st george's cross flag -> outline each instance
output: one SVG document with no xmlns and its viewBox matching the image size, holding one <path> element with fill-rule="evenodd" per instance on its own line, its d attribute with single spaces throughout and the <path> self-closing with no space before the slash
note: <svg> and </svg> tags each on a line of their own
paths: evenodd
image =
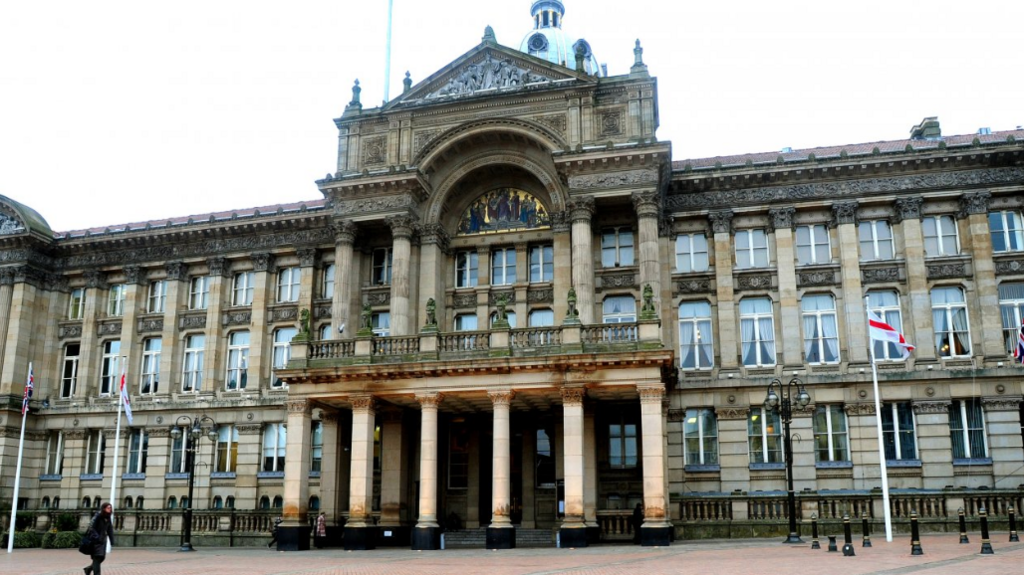
<svg viewBox="0 0 1024 575">
<path fill-rule="evenodd" d="M 126 384 L 126 375 L 124 371 L 122 371 L 120 382 L 120 393 L 125 412 L 129 425 L 132 425 L 133 421 L 132 413 L 130 404 L 130 400 Z"/>
<path fill-rule="evenodd" d="M 23 394 L 23 399 L 21 413 L 23 416 L 28 412 L 29 402 L 33 394 L 34 384 L 34 376 L 32 367 L 30 365 L 28 377 Z"/>
<path fill-rule="evenodd" d="M 902 354 L 902 358 L 906 359 L 915 348 L 914 346 L 908 343 L 902 333 L 883 321 L 874 311 L 869 309 L 868 311 L 869 325 L 869 334 L 871 340 L 880 341 L 890 343 L 899 348 Z"/>
<path fill-rule="evenodd" d="M 1024 319 L 1022 319 L 1022 324 L 1020 329 L 1018 332 L 1017 344 L 1014 352 L 1014 356 L 1017 362 L 1024 363 Z"/>
</svg>

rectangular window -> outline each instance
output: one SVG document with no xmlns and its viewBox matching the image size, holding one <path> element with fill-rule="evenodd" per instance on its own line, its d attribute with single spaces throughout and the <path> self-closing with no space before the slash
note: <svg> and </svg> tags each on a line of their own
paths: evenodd
<svg viewBox="0 0 1024 575">
<path fill-rule="evenodd" d="M 813 427 L 815 442 L 816 461 L 823 462 L 850 461 L 849 444 L 845 410 L 839 405 L 818 405 L 813 418 Z"/>
<path fill-rule="evenodd" d="M 230 334 L 228 340 L 228 352 L 227 375 L 225 383 L 226 390 L 238 390 L 247 388 L 247 368 L 249 353 L 250 335 L 249 331 L 237 331 Z"/>
<path fill-rule="evenodd" d="M 320 293 L 320 297 L 324 299 L 332 299 L 334 294 L 335 274 L 336 268 L 334 264 L 329 264 L 324 267 L 321 276 Z"/>
<path fill-rule="evenodd" d="M 209 302 L 209 276 L 198 276 L 190 278 L 189 297 L 189 310 L 204 310 L 208 308 Z"/>
<path fill-rule="evenodd" d="M 769 266 L 769 251 L 766 232 L 762 229 L 736 231 L 735 239 L 736 259 L 736 267 L 740 269 L 751 268 L 760 268 Z"/>
<path fill-rule="evenodd" d="M 182 388 L 182 392 L 197 392 L 201 391 L 202 385 L 204 353 L 205 345 L 205 336 L 201 334 L 186 336 L 186 345 L 184 354 Z"/>
<path fill-rule="evenodd" d="M 861 261 L 888 260 L 895 258 L 891 225 L 886 220 L 865 221 L 859 224 L 860 255 Z"/>
<path fill-rule="evenodd" d="M 1024 283 L 1014 282 L 1005 282 L 998 285 L 998 291 L 1005 345 L 1008 354 L 1012 356 L 1017 348 L 1019 336 L 1024 318 Z"/>
<path fill-rule="evenodd" d="M 970 356 L 971 348 L 968 317 L 964 293 L 960 287 L 935 287 L 931 293 L 936 352 L 941 358 L 961 357 Z"/>
<path fill-rule="evenodd" d="M 121 317 L 124 313 L 124 305 L 126 297 L 127 286 L 123 284 L 119 284 L 110 286 L 108 297 L 107 315 L 110 317 Z"/>
<path fill-rule="evenodd" d="M 638 459 L 637 425 L 623 423 L 609 424 L 609 463 L 612 468 L 636 468 Z"/>
<path fill-rule="evenodd" d="M 1007 252 L 1024 250 L 1024 226 L 1020 213 L 1011 211 L 989 213 L 989 222 L 993 252 Z"/>
<path fill-rule="evenodd" d="M 602 254 L 602 267 L 622 267 L 634 265 L 634 249 L 633 232 L 630 227 L 615 227 L 603 230 L 601 242 Z"/>
<path fill-rule="evenodd" d="M 530 247 L 530 283 L 540 283 L 553 281 L 553 247 L 550 245 L 540 245 Z"/>
<path fill-rule="evenodd" d="M 170 466 L 167 473 L 186 473 L 189 471 L 186 467 L 187 459 L 186 461 L 184 445 L 188 434 L 188 429 L 184 428 L 178 428 L 183 432 L 178 438 L 174 439 L 172 434 L 171 459 Z"/>
<path fill-rule="evenodd" d="M 165 312 L 167 282 L 164 280 L 158 280 L 150 283 L 149 289 L 147 313 L 161 313 Z"/>
<path fill-rule="evenodd" d="M 80 351 L 80 344 L 76 343 L 70 343 L 65 346 L 62 374 L 61 387 L 61 398 L 70 398 L 74 396 L 77 385 L 77 380 Z"/>
<path fill-rule="evenodd" d="M 109 395 L 118 389 L 119 368 L 120 356 L 120 340 L 111 340 L 103 343 L 102 347 L 103 351 L 100 382 L 100 395 Z"/>
<path fill-rule="evenodd" d="M 126 473 L 137 474 L 143 474 L 146 472 L 148 448 L 148 435 L 144 429 L 132 429 L 129 445 L 129 458 Z"/>
<path fill-rule="evenodd" d="M 767 298 L 744 298 L 740 303 L 741 337 L 741 352 L 744 365 L 748 367 L 769 366 L 775 365 L 776 359 L 776 348 L 774 335 L 773 309 L 771 300 Z"/>
<path fill-rule="evenodd" d="M 956 220 L 951 216 L 933 216 L 923 218 L 922 222 L 925 244 L 925 254 L 928 257 L 959 255 L 959 246 Z"/>
<path fill-rule="evenodd" d="M 804 337 L 805 360 L 812 364 L 830 364 L 839 362 L 839 342 L 835 301 L 832 295 L 825 294 L 810 294 L 804 296 L 801 301 Z"/>
<path fill-rule="evenodd" d="M 371 327 L 374 334 L 379 337 L 388 337 L 390 333 L 390 312 L 375 312 L 371 314 Z"/>
<path fill-rule="evenodd" d="M 236 273 L 233 282 L 233 293 L 232 304 L 235 306 L 250 306 L 253 300 L 255 280 L 255 273 L 251 271 Z"/>
<path fill-rule="evenodd" d="M 868 302 L 870 309 L 876 313 L 881 319 L 901 333 L 903 332 L 902 327 L 900 302 L 898 293 L 892 290 L 868 291 Z M 901 349 L 893 343 L 888 343 L 876 340 L 870 342 L 874 348 L 874 355 L 876 360 L 900 361 L 904 360 Z"/>
<path fill-rule="evenodd" d="M 536 433 L 536 450 L 535 469 L 536 487 L 549 488 L 554 487 L 556 483 L 556 471 L 554 447 L 551 439 L 551 435 L 547 429 L 539 428 Z"/>
<path fill-rule="evenodd" d="M 631 296 L 609 296 L 604 299 L 603 304 L 603 323 L 607 324 L 612 323 L 631 323 L 636 321 L 636 300 Z"/>
<path fill-rule="evenodd" d="M 451 426 L 449 430 L 448 485 L 449 489 L 456 489 L 463 490 L 468 488 L 469 455 L 470 433 L 465 424 L 456 424 Z"/>
<path fill-rule="evenodd" d="M 68 319 L 73 320 L 80 320 L 84 318 L 85 296 L 85 291 L 82 287 L 71 291 L 69 299 Z"/>
<path fill-rule="evenodd" d="M 954 459 L 978 459 L 987 457 L 987 441 L 982 406 L 980 400 L 976 399 L 952 400 L 949 413 L 949 425 Z"/>
<path fill-rule="evenodd" d="M 237 428 L 233 425 L 222 425 L 217 428 L 217 447 L 215 471 L 221 473 L 236 472 L 236 467 L 239 438 L 239 434 Z"/>
<path fill-rule="evenodd" d="M 264 433 L 263 450 L 263 472 L 283 472 L 285 467 L 286 437 L 286 429 L 283 423 L 271 423 L 266 425 Z"/>
<path fill-rule="evenodd" d="M 915 421 L 911 402 L 896 402 L 882 404 L 882 424 L 885 455 L 887 460 L 918 460 L 917 453 L 915 431 Z"/>
<path fill-rule="evenodd" d="M 300 268 L 296 267 L 291 267 L 279 270 L 277 276 L 277 302 L 282 303 L 297 302 L 299 298 L 300 278 Z"/>
<path fill-rule="evenodd" d="M 710 369 L 713 365 L 713 340 L 711 324 L 711 308 L 708 302 L 698 301 L 696 302 L 681 302 L 679 309 L 680 361 L 681 369 Z"/>
<path fill-rule="evenodd" d="M 105 447 L 106 443 L 103 430 L 90 430 L 87 440 L 86 453 L 86 458 L 84 470 L 84 474 L 102 474 L 104 471 Z"/>
<path fill-rule="evenodd" d="M 49 432 L 46 450 L 46 456 L 44 468 L 44 474 L 49 475 L 61 475 L 63 471 L 63 462 L 64 440 L 63 432 L 58 430 Z"/>
<path fill-rule="evenodd" d="M 456 288 L 475 287 L 478 285 L 478 254 L 474 251 L 462 251 L 456 253 Z"/>
<path fill-rule="evenodd" d="M 796 231 L 797 264 L 806 265 L 831 263 L 830 239 L 827 226 L 820 224 L 816 225 L 797 226 Z"/>
<path fill-rule="evenodd" d="M 516 250 L 513 248 L 505 248 L 501 249 L 496 249 L 491 252 L 491 265 L 492 269 L 491 280 L 491 285 L 510 285 L 515 283 L 516 279 Z"/>
<path fill-rule="evenodd" d="M 705 233 L 677 234 L 675 251 L 676 259 L 676 271 L 680 273 L 703 272 L 709 270 L 708 243 Z"/>
<path fill-rule="evenodd" d="M 778 411 L 766 411 L 759 407 L 751 407 L 748 418 L 748 431 L 750 463 L 784 463 L 784 444 L 782 438 L 782 425 Z"/>
<path fill-rule="evenodd" d="M 717 440 L 718 434 L 716 414 L 713 409 L 702 408 L 700 409 L 688 409 L 685 414 L 684 427 L 684 437 L 685 459 L 686 465 L 715 465 L 719 464 Z"/>
<path fill-rule="evenodd" d="M 390 285 L 392 277 L 392 248 L 377 248 L 373 250 L 372 257 L 372 276 L 371 280 L 374 285 Z"/>
<path fill-rule="evenodd" d="M 159 392 L 160 366 L 162 347 L 162 338 L 148 338 L 143 341 L 143 351 L 140 390 L 140 394 L 154 394 Z"/>
<path fill-rule="evenodd" d="M 478 328 L 477 318 L 475 314 L 460 314 L 455 317 L 454 327 L 456 331 L 476 331 Z"/>
<path fill-rule="evenodd" d="M 273 349 L 273 371 L 285 369 L 290 359 L 291 345 L 291 341 L 298 333 L 296 328 L 280 328 L 274 332 Z M 273 387 L 278 388 L 283 387 L 284 382 L 272 374 Z"/>
<path fill-rule="evenodd" d="M 323 448 L 323 425 L 321 421 L 313 421 L 311 427 L 310 454 L 311 452 L 311 466 L 310 471 L 315 472 L 322 472 Z"/>
</svg>

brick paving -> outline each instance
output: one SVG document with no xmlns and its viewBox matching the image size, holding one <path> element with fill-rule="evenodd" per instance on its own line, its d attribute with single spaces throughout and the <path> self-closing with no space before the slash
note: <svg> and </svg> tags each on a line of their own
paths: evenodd
<svg viewBox="0 0 1024 575">
<path fill-rule="evenodd" d="M 785 546 L 775 539 L 681 542 L 666 548 L 603 545 L 582 549 L 521 549 L 505 551 L 461 550 L 422 552 L 394 548 L 352 553 L 333 549 L 285 554 L 263 548 L 204 548 L 190 555 L 163 548 L 116 548 L 103 565 L 103 575 L 454 575 L 612 575 L 642 573 L 646 575 L 689 574 L 769 575 L 774 574 L 866 574 L 979 575 L 1013 573 L 1024 561 L 1024 543 L 1007 543 L 1005 533 L 993 537 L 994 555 L 980 556 L 980 535 L 971 533 L 971 544 L 958 545 L 958 534 L 928 535 L 921 540 L 925 556 L 910 556 L 910 538 L 902 536 L 887 544 L 883 538 L 875 539 L 873 548 L 862 548 L 855 537 L 856 558 L 802 546 Z M 7 575 L 79 575 L 89 559 L 74 550 L 52 550 L 30 549 L 0 557 L 0 573 Z"/>
</svg>

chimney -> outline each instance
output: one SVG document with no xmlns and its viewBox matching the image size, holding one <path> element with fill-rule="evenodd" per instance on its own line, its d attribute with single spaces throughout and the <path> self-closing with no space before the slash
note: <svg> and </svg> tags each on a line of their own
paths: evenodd
<svg viewBox="0 0 1024 575">
<path fill-rule="evenodd" d="M 941 131 L 938 117 L 926 117 L 918 124 L 912 127 L 910 131 L 911 139 L 916 140 L 934 140 L 941 139 Z"/>
</svg>

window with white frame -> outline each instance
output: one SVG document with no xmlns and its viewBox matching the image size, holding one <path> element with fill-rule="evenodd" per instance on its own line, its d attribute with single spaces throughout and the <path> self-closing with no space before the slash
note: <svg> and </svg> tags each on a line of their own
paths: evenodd
<svg viewBox="0 0 1024 575">
<path fill-rule="evenodd" d="M 237 456 L 239 440 L 239 436 L 238 429 L 233 425 L 222 425 L 217 428 L 216 462 L 214 470 L 219 473 L 232 473 L 236 471 Z"/>
<path fill-rule="evenodd" d="M 185 443 L 188 437 L 188 428 L 178 428 L 183 433 L 175 439 L 172 433 L 171 459 L 168 473 L 174 473 L 179 474 L 188 472 L 187 465 L 187 459 L 185 449 Z"/>
<path fill-rule="evenodd" d="M 903 333 L 901 317 L 901 311 L 899 295 L 895 290 L 874 290 L 867 293 L 869 308 L 880 318 L 899 332 Z M 904 361 L 902 350 L 896 344 L 874 340 L 869 342 L 874 348 L 874 356 L 876 360 Z"/>
<path fill-rule="evenodd" d="M 609 463 L 610 467 L 618 469 L 633 468 L 637 467 L 638 455 L 637 424 L 619 421 L 609 424 Z"/>
<path fill-rule="evenodd" d="M 1005 345 L 1008 354 L 1012 356 L 1017 348 L 1019 335 L 1024 321 L 1024 283 L 1016 282 L 1005 282 L 998 285 L 998 291 Z"/>
<path fill-rule="evenodd" d="M 85 289 L 81 288 L 78 288 L 71 291 L 69 299 L 68 318 L 70 320 L 81 320 L 84 316 L 85 301 L 86 297 Z"/>
<path fill-rule="evenodd" d="M 60 398 L 70 398 L 74 396 L 76 390 L 80 353 L 80 343 L 70 343 L 65 345 L 62 372 Z"/>
<path fill-rule="evenodd" d="M 204 310 L 208 308 L 209 302 L 209 276 L 195 276 L 190 279 L 189 288 L 189 302 L 188 306 L 190 310 Z"/>
<path fill-rule="evenodd" d="M 199 392 L 202 388 L 203 369 L 205 342 L 205 336 L 201 334 L 188 335 L 185 339 L 185 346 L 183 367 L 182 392 Z"/>
<path fill-rule="evenodd" d="M 784 444 L 782 440 L 782 425 L 778 411 L 766 411 L 760 407 L 751 407 L 748 417 L 748 435 L 750 460 L 751 464 L 772 463 L 784 463 Z"/>
<path fill-rule="evenodd" d="M 834 296 L 828 294 L 808 294 L 801 299 L 804 339 L 805 362 L 813 364 L 839 363 L 839 345 L 836 309 Z"/>
<path fill-rule="evenodd" d="M 456 253 L 455 257 L 456 267 L 456 288 L 475 287 L 478 285 L 478 255 L 476 251 L 461 251 Z"/>
<path fill-rule="evenodd" d="M 513 248 L 500 248 L 491 251 L 491 285 L 510 285 L 515 283 L 516 279 L 516 250 Z"/>
<path fill-rule="evenodd" d="M 517 328 L 517 319 L 514 311 L 505 310 L 505 316 L 506 320 L 510 328 Z M 497 320 L 497 311 L 491 313 L 489 323 L 492 328 Z"/>
<path fill-rule="evenodd" d="M 806 265 L 831 263 L 830 235 L 827 226 L 823 224 L 797 226 L 796 231 L 797 264 Z"/>
<path fill-rule="evenodd" d="M 387 247 L 383 248 L 377 248 L 372 251 L 372 275 L 371 280 L 374 285 L 390 285 L 392 277 L 392 260 L 393 262 L 392 248 Z"/>
<path fill-rule="evenodd" d="M 684 369 L 710 369 L 713 365 L 713 341 L 711 325 L 711 305 L 705 301 L 681 302 L 679 309 L 680 367 Z"/>
<path fill-rule="evenodd" d="M 107 316 L 111 317 L 121 317 L 124 313 L 124 306 L 126 297 L 127 287 L 125 284 L 110 285 L 108 296 Z"/>
<path fill-rule="evenodd" d="M 530 312 L 528 316 L 528 323 L 529 327 L 549 327 L 554 326 L 554 312 L 550 309 L 535 309 Z"/>
<path fill-rule="evenodd" d="M 776 365 L 776 351 L 774 327 L 773 308 L 771 300 L 765 297 L 757 298 L 745 298 L 740 301 L 741 343 L 741 353 L 744 365 L 748 367 L 767 366 Z"/>
<path fill-rule="evenodd" d="M 634 246 L 633 231 L 631 227 L 613 227 L 602 230 L 601 247 L 602 267 L 608 268 L 613 267 L 622 267 L 634 265 Z"/>
<path fill-rule="evenodd" d="M 160 366 L 162 347 L 162 338 L 158 337 L 148 338 L 143 340 L 143 350 L 140 389 L 140 394 L 156 394 L 159 390 Z"/>
<path fill-rule="evenodd" d="M 607 324 L 614 323 L 631 323 L 636 321 L 636 300 L 631 296 L 608 296 L 603 301 L 603 323 Z"/>
<path fill-rule="evenodd" d="M 147 313 L 164 313 L 166 305 L 166 300 L 167 280 L 157 280 L 149 283 Z"/>
<path fill-rule="evenodd" d="M 1024 251 L 1024 223 L 1019 212 L 1013 211 L 1001 211 L 989 213 L 989 222 L 993 252 Z"/>
<path fill-rule="evenodd" d="M 956 221 L 952 216 L 930 216 L 922 219 L 922 225 L 925 243 L 925 255 L 928 257 L 958 255 L 959 251 L 959 245 Z"/>
<path fill-rule="evenodd" d="M 237 306 L 250 306 L 253 300 L 255 283 L 255 273 L 251 271 L 242 272 L 236 273 L 233 280 L 233 290 L 232 305 Z"/>
<path fill-rule="evenodd" d="M 702 232 L 677 235 L 675 248 L 676 264 L 676 271 L 680 273 L 703 272 L 709 270 L 709 250 L 707 236 Z"/>
<path fill-rule="evenodd" d="M 767 235 L 764 229 L 738 230 L 735 235 L 736 267 L 740 269 L 768 267 L 769 263 L 769 252 Z"/>
<path fill-rule="evenodd" d="M 132 430 L 129 442 L 129 451 L 128 464 L 126 473 L 135 474 L 145 474 L 147 465 L 148 445 L 149 436 L 145 429 L 138 428 Z"/>
<path fill-rule="evenodd" d="M 120 361 L 120 340 L 109 340 L 102 344 L 103 353 L 102 357 L 100 383 L 100 387 L 99 391 L 100 395 L 109 395 L 118 389 L 119 365 Z"/>
<path fill-rule="evenodd" d="M 477 316 L 474 314 L 459 314 L 455 316 L 454 323 L 454 327 L 455 331 L 474 331 L 478 329 L 478 325 Z"/>
<path fill-rule="evenodd" d="M 64 436 L 62 430 L 54 430 L 49 432 L 48 436 L 43 474 L 48 475 L 61 475 L 63 470 Z"/>
<path fill-rule="evenodd" d="M 323 341 L 333 339 L 331 338 L 332 330 L 330 324 L 321 325 L 318 331 L 319 336 L 319 340 Z"/>
<path fill-rule="evenodd" d="M 315 472 L 322 472 L 323 446 L 323 425 L 321 421 L 313 421 L 311 425 L 310 442 L 310 462 L 311 466 L 310 471 Z"/>
<path fill-rule="evenodd" d="M 932 289 L 931 293 L 936 353 L 943 358 L 970 356 L 971 348 L 967 308 L 963 289 L 958 287 L 937 287 Z"/>
<path fill-rule="evenodd" d="M 815 442 L 816 462 L 827 462 L 850 461 L 848 434 L 846 415 L 841 405 L 818 405 L 815 410 L 813 418 L 813 427 Z"/>
<path fill-rule="evenodd" d="M 390 334 L 390 311 L 379 311 L 371 313 L 371 328 L 375 336 L 380 337 L 388 337 Z"/>
<path fill-rule="evenodd" d="M 300 280 L 300 268 L 296 267 L 291 267 L 280 269 L 277 274 L 277 302 L 282 303 L 293 302 L 297 302 L 299 298 Z"/>
<path fill-rule="evenodd" d="M 686 410 L 684 422 L 684 437 L 685 465 L 715 465 L 719 464 L 717 440 L 718 436 L 717 419 L 713 409 L 705 408 Z"/>
<path fill-rule="evenodd" d="M 273 371 L 285 369 L 290 359 L 291 349 L 291 342 L 297 334 L 297 329 L 293 327 L 275 329 L 273 343 Z M 272 379 L 274 387 L 282 387 L 285 383 L 274 375 Z"/>
<path fill-rule="evenodd" d="M 949 424 L 953 455 L 953 459 L 978 459 L 987 457 L 987 441 L 983 410 L 979 399 L 952 400 L 949 410 Z"/>
<path fill-rule="evenodd" d="M 895 258 L 892 229 L 890 223 L 885 220 L 863 221 L 858 226 L 860 246 L 860 257 L 861 261 L 888 260 Z"/>
<path fill-rule="evenodd" d="M 104 470 L 105 449 L 106 443 L 105 436 L 103 430 L 98 429 L 89 431 L 87 438 L 85 466 L 83 470 L 85 474 L 93 475 L 102 474 Z"/>
<path fill-rule="evenodd" d="M 320 298 L 329 299 L 333 298 L 334 290 L 336 268 L 334 264 L 328 264 L 322 269 L 319 296 Z"/>
<path fill-rule="evenodd" d="M 263 461 L 262 470 L 265 472 L 283 472 L 285 468 L 286 440 L 286 429 L 284 423 L 270 423 L 265 426 L 263 442 Z"/>
<path fill-rule="evenodd" d="M 549 245 L 537 245 L 530 247 L 529 253 L 530 259 L 530 282 L 533 283 L 553 282 L 553 246 Z"/>
<path fill-rule="evenodd" d="M 915 420 L 911 402 L 901 402 L 883 403 L 881 415 L 882 419 L 883 441 L 886 459 L 895 461 L 900 460 L 918 460 L 915 429 Z"/>
<path fill-rule="evenodd" d="M 230 390 L 246 389 L 247 385 L 247 374 L 250 340 L 250 331 L 234 331 L 228 337 L 227 377 L 225 381 L 225 389 Z"/>
</svg>

